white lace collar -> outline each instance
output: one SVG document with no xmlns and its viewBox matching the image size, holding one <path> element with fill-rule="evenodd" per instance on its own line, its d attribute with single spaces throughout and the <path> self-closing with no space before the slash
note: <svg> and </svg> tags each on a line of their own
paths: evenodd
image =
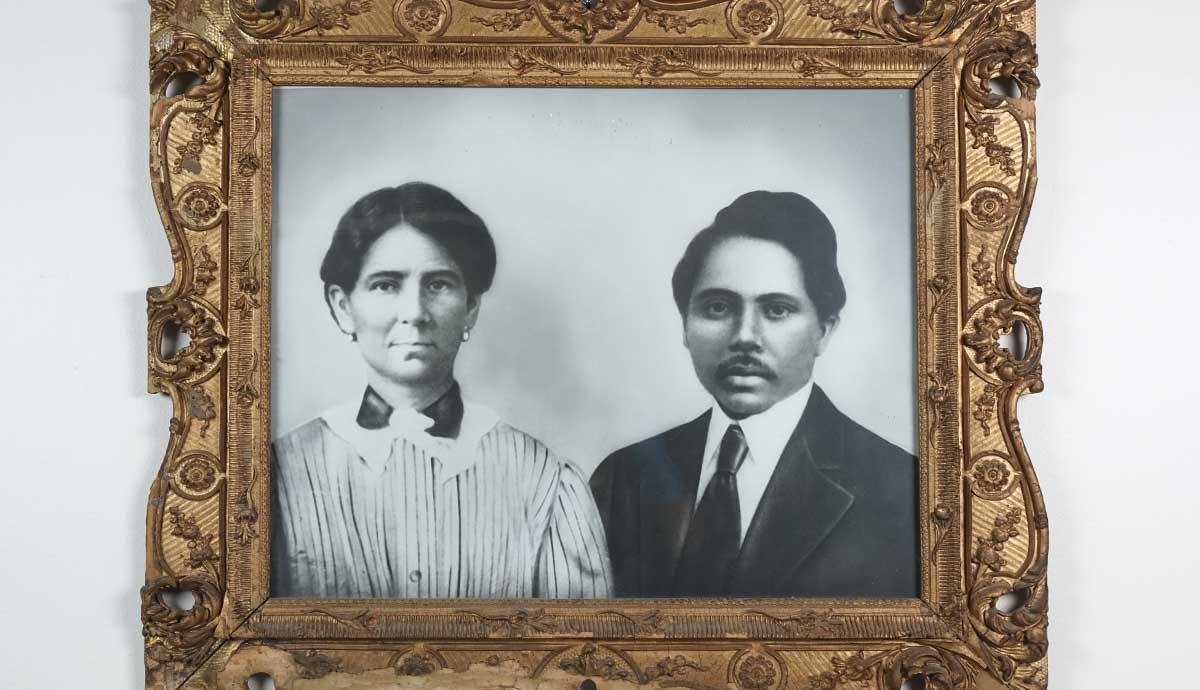
<svg viewBox="0 0 1200 690">
<path fill-rule="evenodd" d="M 328 410 L 320 416 L 335 434 L 351 445 L 372 470 L 380 473 L 386 468 L 395 440 L 404 439 L 442 463 L 442 478 L 450 478 L 467 469 L 479 459 L 478 449 L 480 442 L 500 421 L 498 416 L 492 409 L 463 400 L 464 413 L 457 438 L 435 437 L 424 431 L 434 423 L 432 419 L 411 408 L 393 410 L 386 427 L 378 429 L 365 429 L 357 423 L 357 416 L 361 405 L 360 401 L 347 403 Z"/>
</svg>

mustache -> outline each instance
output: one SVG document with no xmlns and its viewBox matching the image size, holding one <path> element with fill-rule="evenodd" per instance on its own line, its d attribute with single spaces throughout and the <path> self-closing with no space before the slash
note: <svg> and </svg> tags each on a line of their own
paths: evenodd
<svg viewBox="0 0 1200 690">
<path fill-rule="evenodd" d="M 776 379 L 777 375 L 772 368 L 757 358 L 746 354 L 739 354 L 722 361 L 717 368 L 717 374 L 721 377 L 744 375 L 756 375 L 768 379 Z"/>
</svg>

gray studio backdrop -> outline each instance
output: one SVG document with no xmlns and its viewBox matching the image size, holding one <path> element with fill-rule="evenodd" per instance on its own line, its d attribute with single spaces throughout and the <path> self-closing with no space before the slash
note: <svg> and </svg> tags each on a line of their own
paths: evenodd
<svg viewBox="0 0 1200 690">
<path fill-rule="evenodd" d="M 823 208 L 838 233 L 840 265 L 849 295 L 840 327 L 825 355 L 818 359 L 814 378 L 845 413 L 904 449 L 916 451 L 911 100 L 903 90 L 678 90 L 371 88 L 281 88 L 275 95 L 272 426 L 276 437 L 339 403 L 360 398 L 365 383 L 364 364 L 356 347 L 336 328 L 325 306 L 318 268 L 337 221 L 349 205 L 368 191 L 419 179 L 447 188 L 484 219 L 496 239 L 499 259 L 494 288 L 484 296 L 477 326 L 459 356 L 455 371 L 466 398 L 483 403 L 589 473 L 611 451 L 691 419 L 712 403 L 694 377 L 670 290 L 670 275 L 688 240 L 739 194 L 756 189 L 801 192 Z"/>
</svg>

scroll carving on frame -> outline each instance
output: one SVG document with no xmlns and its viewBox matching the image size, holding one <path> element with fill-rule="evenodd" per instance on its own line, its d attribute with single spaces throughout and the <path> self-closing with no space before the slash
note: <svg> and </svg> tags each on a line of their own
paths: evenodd
<svg viewBox="0 0 1200 690">
<path fill-rule="evenodd" d="M 1040 290 L 1017 283 L 1015 266 L 1037 183 L 1035 100 L 1039 90 L 1033 0 L 927 0 L 908 15 L 882 0 L 151 0 L 149 141 L 152 191 L 175 267 L 170 282 L 147 291 L 148 389 L 173 401 L 162 463 L 151 485 L 146 515 L 146 575 L 141 598 L 147 688 L 236 688 L 257 672 L 270 675 L 279 690 L 394 687 L 507 689 L 658 688 L 761 690 L 896 689 L 915 676 L 937 690 L 1046 690 L 1048 514 L 1016 416 L 1021 396 L 1042 391 Z M 278 166 L 290 153 L 276 149 L 279 87 L 572 87 L 571 95 L 602 89 L 717 89 L 731 100 L 739 89 L 897 89 L 911 95 L 912 255 L 914 450 L 917 459 L 917 596 L 713 596 L 429 598 L 283 597 L 272 595 L 272 542 L 278 509 L 272 456 L 275 368 L 272 309 L 282 298 L 273 234 Z M 428 575 L 415 567 L 400 580 L 413 588 Z M 709 493 L 698 492 L 687 509 L 698 515 Z M 581 180 L 591 194 L 603 196 L 603 181 Z M 586 208 L 620 207 L 621 198 Z M 466 328 L 463 348 L 479 342 Z"/>
</svg>

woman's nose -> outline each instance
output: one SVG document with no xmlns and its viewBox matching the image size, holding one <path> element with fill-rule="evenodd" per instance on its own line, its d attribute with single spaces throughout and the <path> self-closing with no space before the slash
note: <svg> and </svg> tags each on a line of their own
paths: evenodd
<svg viewBox="0 0 1200 690">
<path fill-rule="evenodd" d="M 429 321 L 429 313 L 418 290 L 407 290 L 398 295 L 397 302 L 397 318 L 403 323 L 414 325 L 421 325 Z"/>
</svg>

